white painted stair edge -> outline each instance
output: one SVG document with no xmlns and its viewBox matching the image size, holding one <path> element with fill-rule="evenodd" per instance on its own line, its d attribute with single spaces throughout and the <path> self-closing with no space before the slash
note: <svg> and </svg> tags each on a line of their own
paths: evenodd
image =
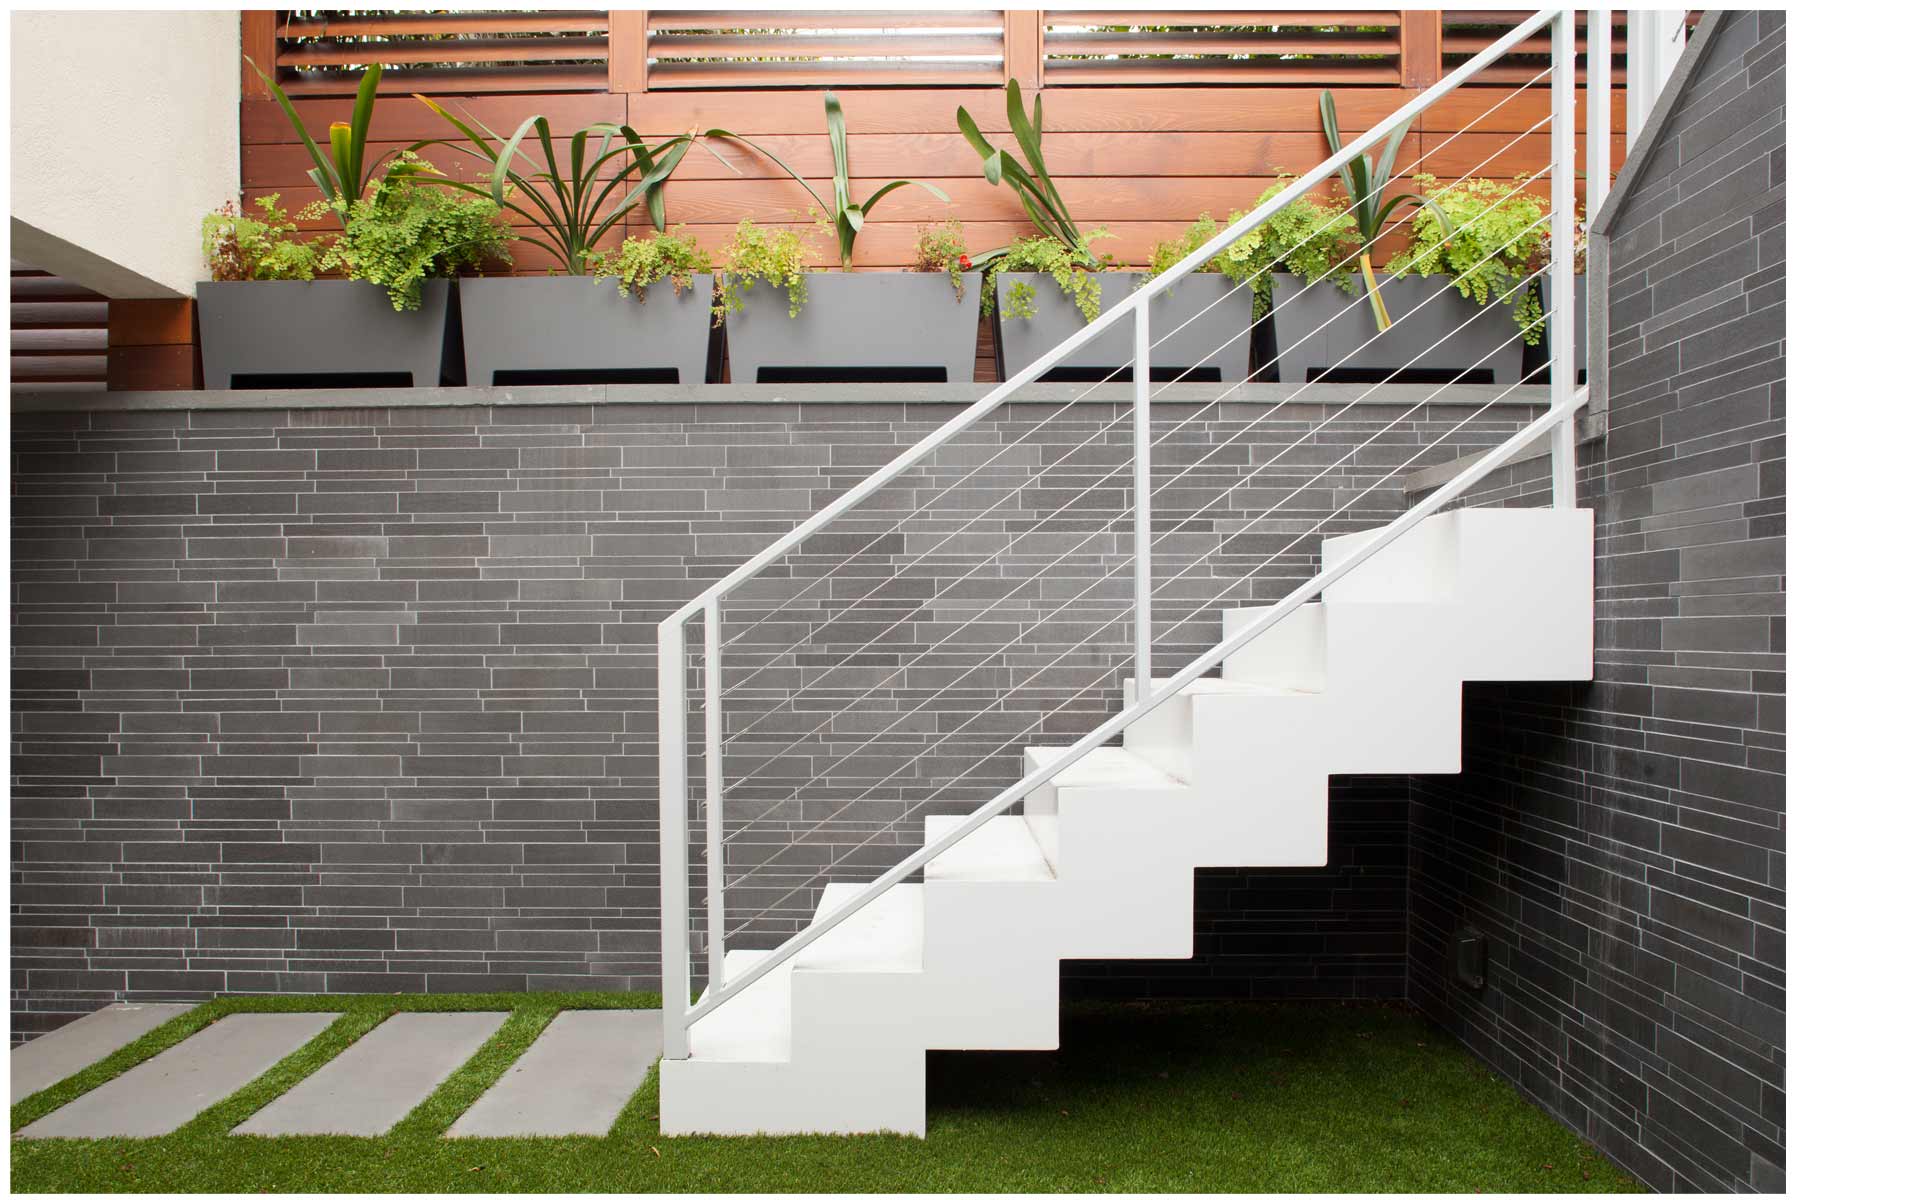
<svg viewBox="0 0 1920 1200">
<path fill-rule="evenodd" d="M 664 1134 L 925 1132 L 925 1051 L 1058 1047 L 1059 963 L 1066 959 L 1190 958 L 1194 868 L 1206 866 L 1321 866 L 1327 859 L 1327 789 L 1330 775 L 1458 772 L 1463 681 L 1589 680 L 1593 673 L 1593 517 L 1583 509 L 1472 509 L 1434 515 L 1225 663 L 1221 679 L 1203 679 L 1126 730 L 1124 746 L 1099 749 L 930 865 L 922 885 L 899 885 L 691 1029 L 691 1057 L 661 1062 L 661 1120 Z M 1364 545 L 1365 533 L 1327 539 L 1322 551 L 1329 566 Z M 828 885 L 818 911 L 830 912 L 859 889 L 857 883 Z M 1265 608 L 1226 611 L 1226 635 L 1259 618 Z M 930 839 L 962 818 L 937 816 L 926 821 Z M 1061 749 L 1029 747 L 1030 769 Z M 729 952 L 730 972 L 764 952 Z"/>
</svg>

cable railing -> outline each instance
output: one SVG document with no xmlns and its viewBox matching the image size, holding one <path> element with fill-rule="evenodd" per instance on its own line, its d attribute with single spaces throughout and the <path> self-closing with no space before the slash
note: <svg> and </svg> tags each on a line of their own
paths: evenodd
<svg viewBox="0 0 1920 1200">
<path fill-rule="evenodd" d="M 1392 115 L 1220 232 L 687 603 L 659 627 L 662 953 L 666 1056 L 688 1056 L 688 1029 L 1167 700 L 1543 437 L 1550 438 L 1553 504 L 1574 503 L 1574 417 L 1586 399 L 1573 361 L 1574 13 L 1537 12 Z M 1323 436 L 1404 373 L 1400 368 L 1292 423 L 1295 433 L 1261 462 L 1241 438 L 1275 431 L 1289 403 L 1313 404 L 1314 384 L 1294 389 L 1250 417 L 1225 419 L 1244 378 L 1155 431 L 1153 403 L 1193 372 L 1155 383 L 1152 354 L 1203 313 L 1162 334 L 1155 327 L 1151 301 L 1532 36 L 1551 27 L 1552 65 L 1490 105 L 1483 117 L 1547 76 L 1553 111 L 1432 194 L 1440 194 L 1549 125 L 1551 152 L 1544 167 L 1516 178 L 1508 199 L 1547 179 L 1548 209 L 1484 255 L 1481 266 L 1546 229 L 1547 258 L 1506 282 L 1488 312 L 1544 283 L 1549 361 L 1546 405 L 1454 478 L 1384 524 L 1356 555 L 1312 573 L 1257 619 L 1156 681 L 1153 658 L 1176 648 L 1156 631 L 1187 631 L 1328 534 L 1387 510 L 1378 490 L 1505 406 L 1534 411 L 1539 390 L 1514 383 L 1476 395 L 1437 437 L 1419 438 L 1412 428 L 1452 385 L 1400 385 L 1395 415 L 1349 446 Z M 1132 324 L 1133 358 L 1006 438 L 985 421 L 1024 389 L 1122 321 Z M 689 804 L 690 741 L 701 755 L 705 993 L 690 1005 L 694 969 Z M 1607 71 L 1589 82 L 1589 211 L 1597 208 L 1607 175 Z M 1273 537 L 1223 576 L 1201 536 L 1221 515 Z M 1041 766 L 1003 787 L 1006 751 L 1057 733 L 1064 714 L 1087 729 Z M 832 911 L 804 914 L 789 903 L 818 893 L 824 862 L 878 875 Z M 903 856 L 907 820 L 968 796 L 988 796 L 943 834 Z M 1342 319 L 1343 312 L 1289 326 L 1279 314 L 1309 291 L 1302 288 L 1256 319 L 1282 331 L 1268 366 Z M 1054 441 L 1082 404 L 1131 369 L 1130 403 Z M 699 620 L 699 737 L 690 737 L 688 625 Z M 1209 412 L 1236 430 L 1193 452 L 1176 439 Z M 1030 496 L 1046 469 L 1065 464 L 1064 498 Z M 725 954 L 742 940 L 779 942 L 730 972 Z M 813 562 L 803 544 L 838 521 L 843 541 Z M 1520 326 L 1460 369 L 1471 372 L 1534 331 Z M 1395 173 L 1407 175 L 1480 122 L 1477 117 Z M 855 784 L 829 802 L 812 794 L 820 782 L 853 776 Z M 917 751 L 896 763 L 876 752 L 904 736 Z M 750 639 L 770 629 L 785 646 L 761 652 Z M 1132 684 L 1112 713 L 1116 665 Z M 869 820 L 862 807 L 893 799 L 886 820 Z M 1384 329 L 1344 353 L 1333 372 L 1386 333 Z M 753 810 L 728 826 L 727 796 Z M 1436 291 L 1399 314 L 1403 322 L 1444 294 Z M 729 693 L 748 707 L 728 728 Z M 1050 625 L 1066 629 L 1054 643 L 1032 636 Z M 1155 451 L 1178 455 L 1155 478 Z M 1122 651 L 1102 647 L 1130 630 Z M 729 680 L 727 662 L 751 664 Z"/>
</svg>

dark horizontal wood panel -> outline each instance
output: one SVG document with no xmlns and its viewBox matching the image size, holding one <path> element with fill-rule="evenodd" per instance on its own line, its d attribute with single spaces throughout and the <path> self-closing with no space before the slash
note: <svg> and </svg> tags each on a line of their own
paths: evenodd
<svg viewBox="0 0 1920 1200">
<path fill-rule="evenodd" d="M 107 321 L 107 302 L 103 299 L 83 302 L 15 302 L 10 307 L 10 321 L 15 328 L 104 328 Z"/>
</svg>

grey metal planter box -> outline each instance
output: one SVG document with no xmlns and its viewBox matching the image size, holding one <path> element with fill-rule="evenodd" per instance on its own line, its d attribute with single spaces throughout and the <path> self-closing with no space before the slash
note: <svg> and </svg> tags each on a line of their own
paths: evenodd
<svg viewBox="0 0 1920 1200">
<path fill-rule="evenodd" d="M 1379 372 L 1400 370 L 1491 373 L 1493 383 L 1518 383 L 1522 370 L 1522 344 L 1510 305 L 1496 303 L 1481 306 L 1460 295 L 1448 278 L 1439 276 L 1381 281 L 1381 292 L 1393 324 L 1383 334 L 1378 330 L 1360 278 L 1354 276 L 1355 292 L 1351 297 L 1326 280 L 1310 286 L 1291 274 L 1275 274 L 1273 324 L 1282 382 L 1303 382 L 1325 371 L 1358 370 Z"/>
<path fill-rule="evenodd" d="M 744 309 L 726 315 L 726 340 L 733 383 L 857 380 L 885 376 L 952 382 L 972 382 L 979 315 L 978 273 L 965 274 L 960 298 L 946 273 L 863 273 L 819 272 L 806 275 L 807 301 L 797 317 L 790 317 L 787 291 L 759 280 L 744 296 Z M 778 372 L 782 380 L 762 379 L 763 373 Z"/>
<path fill-rule="evenodd" d="M 1186 378 L 1240 382 L 1248 377 L 1252 327 L 1251 289 L 1238 288 L 1225 275 L 1197 272 L 1178 281 L 1154 299 L 1148 313 L 1152 369 L 1169 376 L 1190 371 Z M 1079 310 L 1048 274 L 1005 272 L 996 277 L 996 315 L 1003 380 L 1031 364 L 1087 324 Z M 1134 332 L 1132 320 L 1123 320 L 1058 365 L 1070 370 L 1108 373 L 1133 366 Z M 1137 271 L 1100 273 L 1102 312 L 1124 301 L 1146 277 Z M 1007 298 L 1015 280 L 1034 287 L 1034 316 L 1026 318 L 1006 316 Z"/>
<path fill-rule="evenodd" d="M 668 280 L 647 287 L 644 301 L 620 293 L 614 281 L 572 276 L 461 279 L 459 287 L 467 382 L 472 386 L 493 385 L 501 371 L 616 378 L 627 373 L 672 371 L 677 383 L 705 383 L 714 276 L 696 274 L 691 287 L 677 294 Z"/>
<path fill-rule="evenodd" d="M 1575 348 L 1576 382 L 1584 382 L 1588 339 L 1588 292 L 1586 275 L 1577 275 L 1574 280 Z M 1538 345 L 1525 347 L 1525 375 L 1530 382 L 1541 383 L 1549 382 L 1548 367 L 1550 363 L 1552 328 L 1553 322 L 1550 314 Z M 1541 286 L 1545 288 L 1551 284 L 1546 280 Z M 1547 306 L 1543 296 L 1543 309 Z"/>
<path fill-rule="evenodd" d="M 384 288 L 364 282 L 342 280 L 205 282 L 196 286 L 204 379 L 209 389 L 230 389 L 236 376 L 252 377 L 277 384 L 294 382 L 288 376 L 407 375 L 413 387 L 440 385 L 448 332 L 449 279 L 426 280 L 419 310 L 396 313 Z"/>
</svg>

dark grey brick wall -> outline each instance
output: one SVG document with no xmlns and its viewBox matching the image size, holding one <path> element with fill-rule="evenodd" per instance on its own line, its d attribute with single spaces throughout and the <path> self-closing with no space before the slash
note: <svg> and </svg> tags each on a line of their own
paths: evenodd
<svg viewBox="0 0 1920 1200">
<path fill-rule="evenodd" d="M 211 992 L 651 987 L 658 981 L 654 625 L 671 609 L 951 414 L 951 407 L 865 403 L 527 406 L 15 413 L 13 452 L 13 991 L 17 1032 L 33 1032 L 113 998 L 194 997 Z M 1129 590 L 1124 406 L 1010 408 L 728 605 L 728 648 L 733 914 L 776 909 L 740 933 L 740 945 L 776 936 L 810 910 L 821 880 L 867 877 L 919 844 L 924 814 L 960 811 L 1014 778 L 1021 744 L 1065 741 L 1111 710 L 1131 630 L 1119 615 Z M 1402 509 L 1397 484 L 1365 492 L 1410 457 L 1439 462 L 1504 438 L 1531 410 L 1499 405 L 1465 424 L 1459 406 L 1268 407 L 1266 399 L 1221 410 L 1162 403 L 1159 430 L 1194 417 L 1159 453 L 1160 479 L 1201 464 L 1156 501 L 1163 670 L 1215 640 L 1220 603 L 1277 596 L 1312 569 L 1318 536 L 1289 545 L 1312 521 L 1344 507 L 1333 532 L 1381 523 Z M 1297 990 L 1320 996 L 1403 992 L 1405 820 L 1359 783 L 1338 793 L 1333 861 L 1323 872 L 1211 874 L 1200 882 L 1201 962 L 1075 967 L 1089 990 Z"/>
<path fill-rule="evenodd" d="M 1780 1190 L 1784 1184 L 1784 163 L 1782 14 L 1729 13 L 1615 228 L 1611 249 L 1611 407 L 1607 438 L 1582 471 L 1583 502 L 1595 506 L 1598 520 L 1596 679 L 1591 686 L 1476 686 L 1468 691 L 1464 774 L 1414 780 L 1410 816 L 1410 990 L 1415 1001 L 1529 1093 L 1659 1190 Z M 1448 939 L 1466 921 L 1489 933 L 1492 965 L 1484 993 L 1452 983 Z M 1493 481 L 1485 499 L 1536 502 L 1545 485 L 1536 462 Z"/>
</svg>

